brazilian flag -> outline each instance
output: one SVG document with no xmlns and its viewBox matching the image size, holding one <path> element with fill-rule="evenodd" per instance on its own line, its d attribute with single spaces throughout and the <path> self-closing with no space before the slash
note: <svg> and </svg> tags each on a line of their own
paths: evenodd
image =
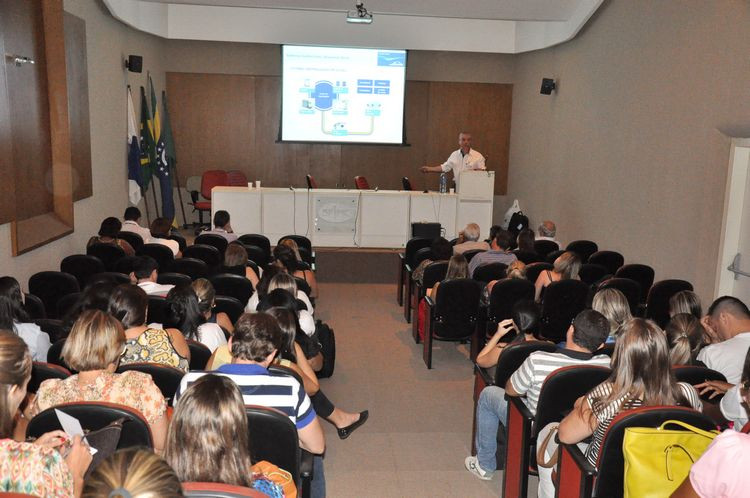
<svg viewBox="0 0 750 498">
<path fill-rule="evenodd" d="M 142 181 L 141 186 L 145 192 L 148 188 L 153 172 L 153 164 L 155 164 L 156 146 L 152 132 L 152 124 L 146 98 L 145 89 L 142 85 L 140 88 L 141 96 L 140 140 L 141 148 L 140 154 L 141 176 Z"/>
</svg>

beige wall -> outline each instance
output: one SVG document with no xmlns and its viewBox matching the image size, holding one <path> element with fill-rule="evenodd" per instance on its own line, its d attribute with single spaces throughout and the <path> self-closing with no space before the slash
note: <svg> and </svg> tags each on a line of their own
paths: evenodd
<svg viewBox="0 0 750 498">
<path fill-rule="evenodd" d="M 644 262 L 656 268 L 656 279 L 683 278 L 692 282 L 705 302 L 712 299 L 730 141 L 718 129 L 750 129 L 750 69 L 747 64 L 747 51 L 750 46 L 750 11 L 746 1 L 702 2 L 663 2 L 620 0 L 607 2 L 576 39 L 559 47 L 518 56 L 515 67 L 513 115 L 509 175 L 509 197 L 517 196 L 533 223 L 548 217 L 558 222 L 560 238 L 566 242 L 580 237 L 597 241 L 601 248 L 621 251 L 628 262 Z M 559 91 L 553 96 L 539 95 L 541 77 L 554 77 L 559 83 Z"/>
</svg>

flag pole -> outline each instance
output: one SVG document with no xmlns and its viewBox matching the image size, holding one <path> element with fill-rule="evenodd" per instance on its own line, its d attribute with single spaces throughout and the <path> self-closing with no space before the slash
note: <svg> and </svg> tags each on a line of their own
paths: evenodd
<svg viewBox="0 0 750 498">
<path fill-rule="evenodd" d="M 179 177 L 176 171 L 176 166 L 171 165 L 171 167 L 177 188 L 178 196 L 180 203 L 181 210 L 183 218 L 183 228 L 187 228 L 187 222 L 184 207 L 183 198 L 182 198 L 180 182 Z"/>
<path fill-rule="evenodd" d="M 142 188 L 142 196 L 145 204 L 147 221 L 150 228 L 151 223 L 149 209 L 149 207 L 146 193 L 145 193 Z"/>
<path fill-rule="evenodd" d="M 157 200 L 154 183 L 156 179 L 152 177 L 151 181 L 152 191 L 154 202 L 155 214 L 158 219 L 159 216 L 158 204 Z"/>
</svg>

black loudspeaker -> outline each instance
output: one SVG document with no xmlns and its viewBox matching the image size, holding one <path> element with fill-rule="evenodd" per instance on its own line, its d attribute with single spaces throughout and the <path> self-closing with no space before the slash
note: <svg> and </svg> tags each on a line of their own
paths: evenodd
<svg viewBox="0 0 750 498">
<path fill-rule="evenodd" d="M 126 61 L 126 68 L 131 72 L 138 73 L 142 73 L 142 56 L 133 55 L 129 55 Z"/>
<path fill-rule="evenodd" d="M 437 238 L 441 236 L 441 223 L 412 223 L 412 238 L 417 237 L 421 237 L 426 238 L 433 239 Z"/>
<path fill-rule="evenodd" d="M 540 93 L 545 95 L 549 95 L 551 94 L 554 89 L 555 91 L 556 85 L 554 79 L 547 78 L 543 78 L 542 81 Z"/>
</svg>

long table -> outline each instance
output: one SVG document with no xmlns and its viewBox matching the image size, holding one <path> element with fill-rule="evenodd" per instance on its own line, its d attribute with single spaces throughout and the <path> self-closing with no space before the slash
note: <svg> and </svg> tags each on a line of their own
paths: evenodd
<svg viewBox="0 0 750 498">
<path fill-rule="evenodd" d="M 381 190 L 264 188 L 230 187 L 215 187 L 212 191 L 212 211 L 225 210 L 230 213 L 232 229 L 238 234 L 253 233 L 264 234 L 274 243 L 283 236 L 291 234 L 303 235 L 311 239 L 314 246 L 331 247 L 403 248 L 411 235 L 411 222 L 439 222 L 444 230 L 444 237 L 451 239 L 469 222 L 477 222 L 484 233 L 489 231 L 492 215 L 492 201 L 462 198 L 457 194 L 447 193 Z"/>
</svg>

